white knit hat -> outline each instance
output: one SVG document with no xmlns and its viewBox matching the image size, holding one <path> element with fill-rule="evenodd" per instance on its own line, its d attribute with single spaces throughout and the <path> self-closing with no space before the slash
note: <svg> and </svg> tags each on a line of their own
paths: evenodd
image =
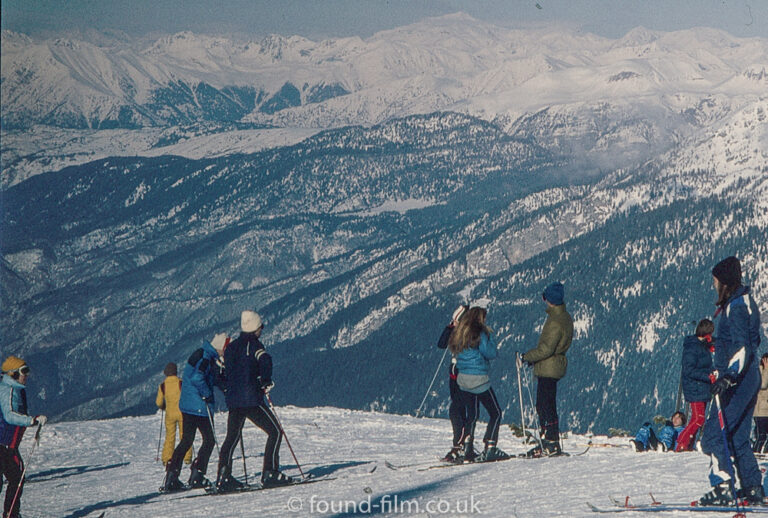
<svg viewBox="0 0 768 518">
<path fill-rule="evenodd" d="M 241 327 L 243 332 L 249 333 L 257 331 L 258 329 L 262 327 L 262 320 L 259 314 L 254 311 L 246 310 L 241 313 Z"/>
<path fill-rule="evenodd" d="M 219 333 L 214 336 L 210 343 L 216 350 L 220 355 L 222 353 L 225 347 L 227 340 L 227 335 L 224 333 Z"/>
</svg>

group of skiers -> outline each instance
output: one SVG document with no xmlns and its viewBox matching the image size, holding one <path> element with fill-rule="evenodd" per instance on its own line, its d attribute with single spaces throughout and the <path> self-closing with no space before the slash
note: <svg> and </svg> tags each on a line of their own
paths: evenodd
<svg viewBox="0 0 768 518">
<path fill-rule="evenodd" d="M 284 433 L 269 403 L 269 392 L 274 385 L 272 378 L 272 361 L 260 339 L 264 326 L 261 316 L 254 311 L 246 310 L 241 313 L 241 334 L 231 343 L 225 334 L 217 334 L 190 355 L 184 367 L 183 383 L 175 377 L 173 368 L 168 369 L 166 378 L 159 389 L 157 401 L 159 407 L 169 409 L 177 401 L 181 419 L 181 439 L 167 461 L 165 478 L 160 491 L 170 492 L 188 488 L 205 488 L 212 492 L 228 492 L 242 488 L 245 484 L 232 476 L 232 462 L 234 449 L 241 438 L 246 418 L 267 433 L 261 481 L 263 486 L 269 487 L 294 483 L 294 479 L 279 471 L 279 450 Z M 226 438 L 220 448 L 216 481 L 212 483 L 206 476 L 209 459 L 215 443 L 214 426 L 214 386 L 223 390 L 228 411 Z M 190 474 L 186 487 L 179 479 L 183 458 L 188 455 L 199 430 L 203 441 L 190 468 Z M 174 442 L 173 416 L 166 419 L 167 432 L 166 444 Z M 175 390 L 177 383 L 181 389 L 177 400 Z M 169 393 L 169 386 L 175 388 Z"/>
<path fill-rule="evenodd" d="M 443 460 L 453 463 L 493 461 L 509 457 L 497 445 L 502 412 L 489 378 L 490 361 L 497 356 L 497 347 L 492 331 L 486 324 L 487 309 L 479 306 L 470 307 L 462 305 L 454 311 L 451 321 L 441 334 L 437 346 L 442 349 L 448 348 L 452 355 L 452 360 L 449 366 L 449 386 L 451 401 L 449 408 L 449 415 L 453 430 L 453 445 Z M 573 321 L 565 306 L 563 283 L 555 282 L 546 287 L 542 295 L 548 315 L 536 347 L 526 352 L 517 354 L 518 368 L 524 363 L 532 365 L 538 381 L 537 388 L 536 407 L 542 432 L 540 443 L 526 454 L 531 457 L 550 456 L 561 454 L 556 398 L 558 381 L 565 376 L 567 367 L 566 353 L 571 344 L 573 336 Z M 475 429 L 480 403 L 487 410 L 489 418 L 483 440 L 484 450 L 477 455 L 474 446 Z"/>
<path fill-rule="evenodd" d="M 657 437 L 648 423 L 643 428 L 645 438 L 634 439 L 645 449 L 656 440 L 667 450 L 691 450 L 697 431 L 704 424 L 700 449 L 711 456 L 710 481 L 713 489 L 700 498 L 700 505 L 729 505 L 738 499 L 754 504 L 763 504 L 762 476 L 750 443 L 751 425 L 759 390 L 764 389 L 768 406 L 768 353 L 758 360 L 758 349 L 761 340 L 760 313 L 749 286 L 742 285 L 741 264 L 736 257 L 727 257 L 711 270 L 717 298 L 717 334 L 713 322 L 705 318 L 698 324 L 695 335 L 686 337 L 683 348 L 682 384 L 685 397 L 691 408 L 691 420 L 686 426 L 684 413 L 677 411 Z M 192 353 L 184 367 L 183 383 L 177 376 L 175 363 L 167 365 L 165 380 L 158 390 L 157 405 L 166 410 L 167 441 L 162 456 L 167 470 L 161 491 L 173 491 L 188 487 L 206 487 L 209 491 L 224 492 L 240 489 L 244 484 L 232 476 L 232 457 L 246 418 L 267 433 L 261 481 L 265 487 L 290 484 L 296 481 L 279 471 L 279 451 L 284 432 L 272 408 L 269 393 L 272 387 L 272 359 L 259 339 L 265 326 L 258 312 L 247 310 L 241 313 L 241 333 L 233 342 L 220 333 Z M 498 354 L 492 329 L 486 325 L 487 309 L 479 306 L 459 306 L 438 341 L 438 347 L 449 350 L 453 356 L 449 369 L 450 404 L 449 414 L 453 432 L 453 445 L 443 460 L 454 463 L 498 460 L 509 456 L 497 446 L 502 411 L 489 377 L 490 363 Z M 532 365 L 537 381 L 536 406 L 541 431 L 539 444 L 526 454 L 532 457 L 562 455 L 556 399 L 558 381 L 566 375 L 567 363 L 566 355 L 573 337 L 573 322 L 564 304 L 564 286 L 558 282 L 548 285 L 542 295 L 548 315 L 536 347 L 516 355 L 518 369 L 524 364 Z M 26 427 L 45 425 L 45 415 L 28 416 L 25 387 L 31 370 L 24 360 L 10 355 L 3 363 L 0 396 L 0 469 L 7 482 L 3 518 L 18 518 L 25 471 L 18 447 Z M 215 484 L 205 477 L 214 442 L 214 385 L 223 389 L 228 412 L 227 434 L 220 450 Z M 476 421 L 481 403 L 490 416 L 479 455 L 474 447 Z M 199 429 L 203 442 L 191 464 L 187 487 L 179 479 L 183 459 L 191 457 L 192 444 Z M 762 450 L 768 441 L 768 407 L 764 417 L 756 419 L 758 438 L 755 448 Z M 712 395 L 717 409 L 705 418 L 705 408 Z M 172 449 L 179 420 L 181 424 L 181 441 Z M 735 484 L 737 476 L 741 486 L 737 492 Z"/>
</svg>

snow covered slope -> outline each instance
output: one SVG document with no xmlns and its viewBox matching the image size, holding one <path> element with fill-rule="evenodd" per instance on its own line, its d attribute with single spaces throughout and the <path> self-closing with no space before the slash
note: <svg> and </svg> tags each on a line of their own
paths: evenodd
<svg viewBox="0 0 768 518">
<path fill-rule="evenodd" d="M 238 516 L 346 516 L 358 511 L 360 516 L 425 516 L 560 517 L 579 518 L 594 517 L 585 502 L 610 507 L 609 497 L 631 496 L 634 503 L 650 503 L 650 492 L 658 500 L 669 502 L 690 502 L 707 491 L 708 458 L 699 453 L 636 453 L 628 448 L 627 439 L 571 435 L 564 441 L 567 452 L 582 452 L 590 439 L 595 445 L 585 455 L 537 460 L 515 459 L 499 463 L 420 471 L 418 466 L 391 471 L 385 464 L 435 463 L 450 447 L 450 423 L 443 419 L 419 418 L 327 408 L 278 407 L 278 414 L 304 471 L 337 479 L 304 486 L 233 495 L 201 496 L 202 490 L 160 496 L 156 491 L 164 476 L 163 467 L 155 458 L 160 416 L 60 423 L 43 428 L 39 449 L 29 455 L 30 441 L 26 438 L 21 448 L 30 472 L 23 496 L 23 515 L 35 518 L 94 518 L 104 512 L 106 518 L 131 517 L 205 516 L 210 518 Z M 260 473 L 265 436 L 248 422 L 243 433 L 249 481 Z M 500 433 L 500 448 L 517 454 L 530 449 L 505 426 Z M 280 462 L 289 475 L 300 474 L 287 447 L 283 444 Z M 226 415 L 216 414 L 218 441 L 224 440 Z M 233 464 L 233 475 L 243 478 L 243 467 L 238 448 Z M 218 463 L 214 452 L 208 473 L 214 473 Z M 690 518 L 699 518 L 709 514 L 693 513 Z"/>
</svg>

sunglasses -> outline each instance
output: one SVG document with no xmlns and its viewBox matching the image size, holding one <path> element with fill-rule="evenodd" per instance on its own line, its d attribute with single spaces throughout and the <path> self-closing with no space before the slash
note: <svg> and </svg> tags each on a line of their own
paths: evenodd
<svg viewBox="0 0 768 518">
<path fill-rule="evenodd" d="M 18 372 L 22 375 L 29 375 L 30 371 L 30 368 L 27 366 L 25 365 L 18 369 Z"/>
</svg>

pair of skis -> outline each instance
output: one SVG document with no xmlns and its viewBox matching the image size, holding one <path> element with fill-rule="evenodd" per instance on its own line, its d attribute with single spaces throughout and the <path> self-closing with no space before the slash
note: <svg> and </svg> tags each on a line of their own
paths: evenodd
<svg viewBox="0 0 768 518">
<path fill-rule="evenodd" d="M 183 493 L 176 498 L 191 498 L 203 496 L 230 495 L 266 490 L 285 488 L 314 483 L 334 480 L 338 477 L 325 476 L 315 477 L 310 475 L 303 479 L 298 479 L 292 483 L 288 484 L 264 486 L 259 483 L 245 485 L 235 490 L 220 492 L 216 490 L 214 486 L 206 488 L 204 492 L 196 492 L 192 494 L 184 494 L 193 488 L 186 488 L 176 491 L 164 493 L 162 494 L 168 494 Z"/>
<path fill-rule="evenodd" d="M 707 512 L 734 513 L 735 517 L 743 516 L 748 513 L 753 514 L 768 514 L 768 506 L 752 505 L 731 505 L 727 506 L 719 505 L 701 506 L 697 502 L 683 503 L 666 503 L 658 502 L 652 497 L 653 502 L 649 504 L 637 505 L 631 504 L 627 496 L 624 501 L 610 498 L 615 507 L 607 508 L 601 508 L 587 502 L 587 506 L 595 513 L 643 512 Z"/>
</svg>

